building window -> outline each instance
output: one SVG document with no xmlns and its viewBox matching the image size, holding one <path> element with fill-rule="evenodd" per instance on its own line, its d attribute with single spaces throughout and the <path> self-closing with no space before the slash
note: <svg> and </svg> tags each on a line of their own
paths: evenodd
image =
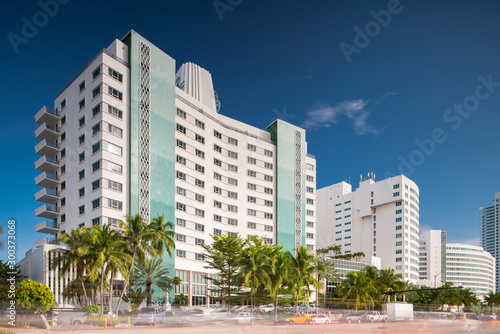
<svg viewBox="0 0 500 334">
<path fill-rule="evenodd" d="M 393 197 L 396 197 L 400 195 L 400 193 L 398 192 L 394 192 L 393 195 Z"/>
<path fill-rule="evenodd" d="M 65 222 L 66 220 L 66 214 L 62 214 L 61 217 L 61 223 Z"/>
<path fill-rule="evenodd" d="M 255 177 L 256 177 L 256 172 L 251 170 L 248 170 L 248 176 Z"/>
<path fill-rule="evenodd" d="M 269 194 L 273 194 L 273 190 L 270 188 L 265 188 L 264 191 L 265 189 L 265 193 Z"/>
<path fill-rule="evenodd" d="M 273 219 L 273 214 L 271 213 L 264 213 L 264 218 L 269 219 Z"/>
<path fill-rule="evenodd" d="M 186 190 L 183 188 L 179 187 L 175 188 L 177 189 L 177 194 L 184 196 L 186 196 Z"/>
<path fill-rule="evenodd" d="M 108 132 L 112 133 L 112 134 L 117 136 L 121 138 L 123 133 L 122 129 L 118 127 L 108 123 Z"/>
<path fill-rule="evenodd" d="M 176 251 L 176 256 L 178 257 L 185 258 L 186 256 L 186 251 L 178 249 Z"/>
<path fill-rule="evenodd" d="M 79 180 L 83 179 L 84 177 L 85 179 L 85 170 L 81 170 L 79 173 Z"/>
<path fill-rule="evenodd" d="M 92 182 L 92 190 L 96 190 L 96 189 L 100 188 L 100 180 L 95 180 L 97 181 Z"/>
<path fill-rule="evenodd" d="M 227 197 L 236 199 L 238 198 L 238 194 L 235 192 L 229 191 L 228 190 Z"/>
<path fill-rule="evenodd" d="M 238 207 L 233 205 L 228 205 L 228 211 L 233 212 L 238 212 Z"/>
<path fill-rule="evenodd" d="M 265 242 L 268 244 L 273 244 L 273 239 L 271 238 L 265 238 Z"/>
<path fill-rule="evenodd" d="M 81 188 L 78 190 L 79 194 L 79 197 L 83 197 L 85 194 L 85 188 L 83 188 L 85 187 Z"/>
<path fill-rule="evenodd" d="M 101 92 L 101 85 L 97 86 L 92 92 L 93 99 L 94 98 L 96 98 Z"/>
<path fill-rule="evenodd" d="M 80 110 L 84 108 L 85 106 L 85 98 L 83 98 L 79 103 L 79 108 Z"/>
<path fill-rule="evenodd" d="M 100 225 L 100 217 L 92 219 L 92 225 Z"/>
<path fill-rule="evenodd" d="M 222 194 L 222 192 L 221 188 L 214 186 L 214 193 L 218 194 Z"/>
<path fill-rule="evenodd" d="M 65 124 L 66 122 L 66 115 L 64 115 L 61 119 L 61 126 Z"/>
<path fill-rule="evenodd" d="M 395 184 L 394 186 L 393 184 L 393 189 L 397 189 L 401 186 L 399 184 Z"/>
<path fill-rule="evenodd" d="M 247 224 L 248 228 L 255 229 L 256 229 L 256 223 L 254 222 L 248 222 Z"/>
<path fill-rule="evenodd" d="M 265 231 L 272 232 L 273 230 L 273 226 L 267 225 L 263 226 L 265 227 Z"/>
<path fill-rule="evenodd" d="M 248 196 L 247 199 L 247 201 L 252 203 L 256 203 L 256 197 L 250 196 Z"/>
<path fill-rule="evenodd" d="M 78 141 L 79 139 L 79 145 L 83 144 L 85 141 L 85 134 L 83 134 L 79 137 Z"/>
<path fill-rule="evenodd" d="M 122 184 L 118 182 L 110 180 L 108 180 L 108 188 L 115 191 L 122 192 L 122 188 L 123 188 Z"/>
<path fill-rule="evenodd" d="M 123 81 L 123 75 L 115 70 L 111 68 L 108 68 L 108 72 L 109 76 L 110 76 L 115 79 L 121 82 Z"/>
<path fill-rule="evenodd" d="M 183 126 L 179 124 L 176 124 L 176 127 L 177 131 L 182 132 L 180 133 L 186 134 L 186 128 Z"/>
<path fill-rule="evenodd" d="M 81 215 L 85 213 L 85 206 L 83 205 L 79 207 L 79 215 Z"/>
<path fill-rule="evenodd" d="M 204 239 L 196 238 L 195 239 L 195 245 L 204 245 L 205 243 L 204 244 Z"/>
<path fill-rule="evenodd" d="M 251 183 L 248 183 L 247 185 L 248 189 L 252 190 L 256 190 L 256 185 Z"/>
<path fill-rule="evenodd" d="M 230 164 L 228 164 L 228 170 L 231 171 L 236 172 L 238 171 L 238 167 L 234 165 Z"/>
<path fill-rule="evenodd" d="M 203 151 L 196 149 L 196 155 L 204 159 L 205 157 L 205 155 Z"/>
<path fill-rule="evenodd" d="M 81 127 L 85 125 L 85 116 L 81 117 L 83 118 L 80 118 L 78 122 L 79 122 L 79 127 Z"/>
<path fill-rule="evenodd" d="M 179 109 L 177 109 L 177 115 L 185 119 L 186 119 L 186 114 L 183 110 Z"/>
<path fill-rule="evenodd" d="M 238 155 L 236 152 L 232 151 L 228 151 L 228 157 L 232 158 L 237 159 Z"/>
<path fill-rule="evenodd" d="M 256 216 L 256 210 L 252 209 L 248 209 L 248 215 L 252 216 Z"/>
<path fill-rule="evenodd" d="M 97 124 L 93 127 L 92 128 L 92 134 L 94 135 L 98 133 L 100 130 L 101 132 L 101 126 L 99 122 L 98 124 Z"/>
<path fill-rule="evenodd" d="M 66 139 L 66 132 L 63 132 L 61 135 L 61 142 L 64 142 Z"/>
<path fill-rule="evenodd" d="M 237 226 L 238 224 L 238 220 L 236 219 L 229 218 L 228 221 L 228 225 L 230 225 Z"/>
<path fill-rule="evenodd" d="M 248 157 L 247 161 L 249 162 L 247 163 L 256 164 L 256 159 L 252 157 Z"/>
<path fill-rule="evenodd" d="M 264 154 L 267 156 L 271 157 L 273 156 L 273 152 L 271 151 L 266 149 L 265 151 L 264 149 Z"/>
<path fill-rule="evenodd" d="M 108 94 L 114 97 L 115 98 L 119 99 L 121 101 L 123 100 L 123 96 L 122 92 L 121 92 L 116 89 L 112 87 L 108 86 Z"/>
<path fill-rule="evenodd" d="M 181 203 L 177 202 L 176 205 L 177 210 L 184 211 L 186 211 L 186 205 Z"/>
<path fill-rule="evenodd" d="M 306 236 L 306 238 L 310 239 L 314 239 L 314 234 L 312 233 L 307 233 Z"/>
<path fill-rule="evenodd" d="M 199 187 L 204 188 L 205 182 L 201 180 L 197 179 L 195 179 L 195 185 Z"/>
<path fill-rule="evenodd" d="M 307 198 L 307 204 L 315 205 L 314 204 L 314 200 L 309 198 Z"/>
<path fill-rule="evenodd" d="M 237 147 L 238 143 L 237 139 L 236 139 L 229 137 L 228 138 L 228 143 L 234 145 L 236 145 Z"/>
<path fill-rule="evenodd" d="M 214 145 L 214 150 L 220 153 L 222 153 L 222 149 L 219 145 L 215 144 Z"/>
<path fill-rule="evenodd" d="M 66 187 L 66 181 L 62 181 L 64 182 L 61 182 L 61 190 L 64 190 Z"/>
<path fill-rule="evenodd" d="M 61 110 L 63 110 L 66 106 L 66 99 L 67 98 L 63 99 L 60 103 Z"/>
<path fill-rule="evenodd" d="M 183 173 L 179 171 L 176 172 L 176 177 L 182 180 L 186 180 L 186 174 Z"/>
<path fill-rule="evenodd" d="M 181 164 L 186 165 L 186 159 L 184 157 L 177 155 L 176 157 L 176 161 Z"/>
<path fill-rule="evenodd" d="M 306 191 L 310 193 L 314 193 L 314 188 L 310 187 L 306 187 Z"/>
<path fill-rule="evenodd" d="M 266 181 L 272 182 L 273 181 L 273 177 L 269 175 L 264 175 L 265 182 Z"/>
<path fill-rule="evenodd" d="M 195 213 L 197 216 L 204 217 L 205 215 L 204 210 L 199 209 L 195 209 Z"/>
<path fill-rule="evenodd" d="M 272 207 L 273 206 L 273 202 L 268 200 L 265 200 L 264 204 L 266 205 L 264 206 Z"/>
<path fill-rule="evenodd" d="M 185 219 L 177 218 L 176 219 L 176 225 L 185 227 L 186 225 L 186 221 Z"/>
<path fill-rule="evenodd" d="M 314 227 L 314 222 L 308 221 L 307 222 L 307 227 Z"/>
<path fill-rule="evenodd" d="M 195 136 L 196 141 L 200 142 L 200 143 L 204 144 L 204 137 L 197 134 Z"/>
<path fill-rule="evenodd" d="M 183 141 L 179 140 L 176 141 L 178 147 L 183 148 L 181 149 L 186 149 L 186 145 Z"/>
<path fill-rule="evenodd" d="M 247 146 L 248 150 L 252 151 L 256 151 L 256 146 L 251 144 L 248 144 Z"/>
<path fill-rule="evenodd" d="M 195 194 L 195 200 L 196 200 L 203 203 L 205 198 L 204 197 L 204 196 L 199 194 Z"/>
<path fill-rule="evenodd" d="M 228 184 L 237 186 L 238 184 L 238 180 L 233 178 L 228 178 L 228 180 L 227 178 Z"/>
<path fill-rule="evenodd" d="M 195 125 L 202 129 L 206 128 L 205 127 L 205 124 L 201 121 L 197 119 L 195 121 Z"/>
<path fill-rule="evenodd" d="M 204 258 L 203 254 L 197 253 L 195 253 L 195 260 L 199 261 L 203 261 L 204 259 Z"/>
<path fill-rule="evenodd" d="M 212 234 L 217 235 L 221 235 L 222 233 L 223 232 L 219 229 L 214 229 L 213 231 L 215 232 Z"/>
<path fill-rule="evenodd" d="M 402 230 L 402 225 L 398 225 L 397 227 L 396 225 L 396 230 Z"/>
<path fill-rule="evenodd" d="M 60 202 L 61 204 L 60 203 L 61 207 L 62 207 L 66 205 L 66 199 L 67 198 L 63 197 Z"/>
<path fill-rule="evenodd" d="M 109 105 L 108 106 L 108 113 L 112 115 L 121 119 L 123 118 L 123 111 L 113 106 Z"/>
<path fill-rule="evenodd" d="M 101 206 L 101 199 L 99 198 L 92 201 L 92 209 L 96 209 Z"/>
<path fill-rule="evenodd" d="M 79 154 L 79 162 L 83 162 L 85 159 L 85 152 L 83 152 Z"/>
<path fill-rule="evenodd" d="M 107 145 L 107 151 L 117 155 L 122 156 L 122 149 L 121 147 L 114 144 L 108 142 Z"/>
<path fill-rule="evenodd" d="M 400 202 L 396 202 L 396 206 L 401 206 L 402 205 L 402 201 L 398 201 Z"/>
<path fill-rule="evenodd" d="M 214 136 L 218 138 L 218 139 L 222 139 L 222 134 L 219 132 L 215 130 L 214 131 Z"/>
<path fill-rule="evenodd" d="M 66 148 L 63 148 L 61 151 L 61 159 L 65 157 L 66 155 Z"/>
<path fill-rule="evenodd" d="M 202 224 L 195 223 L 195 230 L 200 231 L 204 232 L 202 231 L 204 231 L 204 225 Z"/>
<path fill-rule="evenodd" d="M 268 162 L 265 162 L 264 165 L 265 168 L 271 169 L 273 168 L 273 164 Z"/>
<path fill-rule="evenodd" d="M 122 210 L 122 202 L 116 200 L 110 199 L 108 199 L 108 207 L 115 209 Z"/>
<path fill-rule="evenodd" d="M 214 158 L 214 164 L 220 167 L 222 166 L 222 162 L 218 159 Z"/>
<path fill-rule="evenodd" d="M 79 89 L 80 93 L 85 90 L 85 82 L 84 80 L 81 84 L 80 82 Z"/>
<path fill-rule="evenodd" d="M 93 71 L 92 76 L 93 74 L 93 80 L 95 80 L 101 73 L 101 69 L 99 66 L 97 69 Z"/>
<path fill-rule="evenodd" d="M 214 214 L 214 221 L 218 222 L 222 222 L 222 217 L 219 215 Z"/>
</svg>

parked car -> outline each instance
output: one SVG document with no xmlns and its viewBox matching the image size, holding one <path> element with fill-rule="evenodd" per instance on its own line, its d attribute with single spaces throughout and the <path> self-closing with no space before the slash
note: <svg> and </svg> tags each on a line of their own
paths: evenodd
<svg viewBox="0 0 500 334">
<path fill-rule="evenodd" d="M 292 324 L 290 325 L 297 324 L 308 324 L 312 323 L 312 318 L 303 314 L 297 314 L 297 313 L 290 316 L 286 316 L 279 320 L 277 324 Z"/>
<path fill-rule="evenodd" d="M 362 321 L 362 319 L 363 313 L 359 312 L 355 312 L 347 314 L 339 318 L 339 321 L 344 322 L 350 323 L 354 322 L 361 323 Z"/>
<path fill-rule="evenodd" d="M 264 313 L 270 313 L 274 312 L 274 305 L 272 304 L 266 304 L 268 305 L 263 305 L 259 307 L 259 312 Z"/>
<path fill-rule="evenodd" d="M 311 323 L 314 324 L 329 324 L 331 321 L 327 316 L 323 315 L 317 315 L 313 317 L 312 316 Z"/>
<path fill-rule="evenodd" d="M 228 319 L 231 321 L 237 322 L 239 324 L 254 324 L 255 320 L 255 318 L 251 313 L 247 312 L 241 312 L 237 314 L 237 316 Z"/>
<path fill-rule="evenodd" d="M 158 323 L 163 323 L 164 318 L 166 314 L 165 315 L 165 311 L 163 307 L 143 307 L 139 312 L 136 319 L 136 324 L 149 324 L 154 326 Z"/>
<path fill-rule="evenodd" d="M 70 323 L 70 325 L 80 325 L 86 323 L 88 319 L 88 315 L 82 315 L 84 316 L 75 317 L 71 318 Z"/>
<path fill-rule="evenodd" d="M 362 319 L 362 321 L 369 322 L 379 322 L 383 321 L 387 323 L 388 319 L 386 315 L 379 314 L 381 313 L 376 311 L 371 311 L 363 314 Z"/>
</svg>

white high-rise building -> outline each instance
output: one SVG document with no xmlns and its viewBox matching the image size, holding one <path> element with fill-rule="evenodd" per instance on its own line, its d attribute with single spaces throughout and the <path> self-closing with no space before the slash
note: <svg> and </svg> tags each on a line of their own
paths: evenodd
<svg viewBox="0 0 500 334">
<path fill-rule="evenodd" d="M 446 232 L 439 230 L 430 230 L 421 233 L 419 242 L 420 246 L 420 250 L 419 269 L 420 267 L 419 279 L 428 281 L 432 284 L 425 284 L 429 286 L 437 287 L 442 285 L 442 283 L 446 282 Z"/>
<path fill-rule="evenodd" d="M 480 208 L 480 245 L 496 259 L 497 266 L 496 267 L 496 292 L 500 292 L 500 266 L 498 265 L 500 262 L 500 192 L 495 193 L 494 203 Z"/>
<path fill-rule="evenodd" d="M 352 186 L 344 181 L 318 190 L 317 241 L 317 247 L 325 247 L 336 244 L 341 245 L 343 254 L 362 252 L 368 257 L 373 256 L 381 258 L 381 269 L 392 268 L 406 280 L 414 281 L 418 279 L 419 267 L 418 263 L 419 255 L 419 189 L 415 183 L 403 175 L 393 177 L 376 182 L 373 174 L 369 174 L 367 178 L 361 178 L 358 189 L 352 192 Z"/>
<path fill-rule="evenodd" d="M 40 125 L 35 133 L 40 142 L 35 149 L 40 158 L 34 165 L 41 174 L 34 181 L 42 188 L 34 197 L 43 204 L 36 211 L 36 216 L 45 219 L 34 227 L 47 236 L 35 242 L 37 246 L 53 242 L 54 238 L 75 228 L 103 224 L 115 226 L 128 214 L 140 213 L 147 221 L 161 213 L 174 224 L 177 235 L 175 257 L 163 259 L 174 274 L 183 280 L 178 292 L 188 296 L 190 305 L 210 303 L 209 281 L 204 278 L 208 272 L 201 258 L 202 246 L 211 242 L 211 234 L 238 233 L 244 238 L 253 235 L 265 236 L 267 243 L 279 243 L 292 252 L 300 244 L 314 250 L 316 246 L 316 160 L 307 151 L 305 130 L 278 119 L 263 130 L 219 114 L 220 104 L 208 71 L 193 63 L 185 63 L 176 71 L 176 61 L 134 31 L 101 50 L 56 97 L 53 108 L 43 107 L 34 117 Z M 56 302 L 62 303 L 61 293 L 70 278 L 57 283 L 48 272 L 44 281 L 56 294 Z"/>
<path fill-rule="evenodd" d="M 495 292 L 495 259 L 490 253 L 486 251 L 480 246 L 468 245 L 457 243 L 448 243 L 446 246 L 446 281 L 451 283 L 455 286 L 462 286 L 471 289 L 478 297 L 482 299 L 490 292 Z"/>
</svg>

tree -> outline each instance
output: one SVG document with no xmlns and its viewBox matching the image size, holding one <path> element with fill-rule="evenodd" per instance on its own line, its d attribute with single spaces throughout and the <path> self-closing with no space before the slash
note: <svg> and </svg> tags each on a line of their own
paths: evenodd
<svg viewBox="0 0 500 334">
<path fill-rule="evenodd" d="M 172 250 L 175 249 L 175 237 L 174 226 L 172 222 L 165 222 L 164 215 L 157 214 L 157 218 L 153 218 L 149 227 L 151 227 L 155 235 L 151 242 L 151 246 L 156 252 L 159 256 L 163 256 L 165 249 L 171 258 L 172 256 Z"/>
<path fill-rule="evenodd" d="M 79 282 L 81 290 L 85 299 L 86 304 L 90 304 L 86 289 L 84 282 L 84 277 L 88 272 L 90 261 L 90 256 L 83 254 L 83 249 L 90 244 L 90 232 L 88 228 L 77 228 L 68 233 L 63 234 L 57 239 L 65 244 L 67 248 L 57 249 L 50 251 L 56 255 L 52 263 L 53 266 L 57 267 L 61 265 L 59 272 L 60 277 L 62 277 L 67 273 L 75 269 L 76 278 L 74 279 Z M 68 292 L 68 297 L 72 294 Z"/>
<path fill-rule="evenodd" d="M 133 313 L 136 313 L 142 303 L 146 297 L 147 296 L 146 292 L 145 292 L 140 289 L 136 289 L 136 290 L 130 288 L 130 286 L 128 290 L 127 288 L 127 292 L 124 296 L 123 300 L 126 302 L 130 303 L 131 308 Z"/>
<path fill-rule="evenodd" d="M 332 260 L 328 259 L 320 258 L 316 258 L 317 273 L 318 281 L 324 280 L 325 285 L 324 302 L 324 306 L 326 306 L 327 286 L 328 282 L 335 281 L 339 281 L 340 278 L 337 272 L 334 264 Z M 316 297 L 319 298 L 319 292 Z M 318 304 L 318 298 L 316 303 Z"/>
<path fill-rule="evenodd" d="M 310 296 L 310 285 L 314 285 L 318 291 L 320 285 L 318 281 L 314 276 L 317 268 L 315 264 L 315 259 L 313 255 L 303 246 L 298 246 L 295 251 L 295 256 L 291 258 L 291 273 L 290 278 L 294 284 L 294 289 L 296 296 L 296 312 L 298 312 L 298 308 L 299 296 L 301 296 L 303 288 L 306 287 Z"/>
<path fill-rule="evenodd" d="M 384 293 L 394 291 L 398 291 L 403 290 L 404 284 L 405 284 L 402 278 L 401 274 L 395 274 L 394 269 L 388 268 L 379 272 L 378 283 L 376 286 L 379 290 L 379 292 Z"/>
<path fill-rule="evenodd" d="M 250 286 L 250 299 L 252 314 L 253 312 L 254 301 L 253 298 L 254 294 L 258 288 L 259 284 L 264 281 L 266 274 L 263 266 L 266 260 L 266 257 L 268 253 L 268 248 L 265 243 L 265 237 L 250 236 L 248 247 L 243 248 L 240 264 L 241 265 L 240 274 L 241 279 L 245 284 Z"/>
<path fill-rule="evenodd" d="M 147 225 L 138 213 L 134 216 L 130 215 L 126 215 L 126 224 L 122 220 L 119 224 L 123 231 L 122 233 L 124 240 L 128 246 L 128 253 L 131 254 L 131 262 L 130 260 L 128 271 L 125 276 L 125 282 L 116 307 L 116 314 L 118 314 L 119 306 L 127 288 L 128 280 L 132 274 L 136 258 L 139 258 L 142 262 L 146 258 L 147 254 L 154 254 L 155 250 L 151 245 L 151 243 L 155 237 L 155 231 Z"/>
<path fill-rule="evenodd" d="M 272 255 L 267 259 L 267 263 L 264 265 L 266 273 L 266 286 L 270 293 L 273 298 L 275 321 L 275 325 L 277 322 L 277 317 L 278 299 L 278 295 L 281 289 L 286 285 L 291 266 L 290 265 L 291 254 L 288 252 L 285 253 L 280 245 L 274 245 L 272 248 Z"/>
<path fill-rule="evenodd" d="M 177 288 L 179 287 L 182 282 L 181 278 L 177 276 L 175 276 L 172 280 L 172 284 L 174 285 L 175 289 L 175 294 L 178 294 Z"/>
<path fill-rule="evenodd" d="M 4 262 L 0 260 L 0 305 L 2 302 L 6 302 L 11 299 L 7 296 L 10 288 L 11 283 L 11 279 L 14 278 L 14 282 L 19 282 L 25 279 L 28 276 L 23 276 L 20 271 L 19 266 L 14 266 L 13 270 L 8 262 Z"/>
<path fill-rule="evenodd" d="M 152 298 L 152 284 L 156 285 L 163 291 L 167 291 L 172 287 L 172 282 L 170 278 L 168 269 L 164 266 L 162 258 L 156 256 L 154 257 L 145 259 L 143 262 L 139 261 L 136 262 L 135 272 L 130 280 L 132 287 L 136 288 L 145 287 L 147 306 L 151 306 Z"/>
<path fill-rule="evenodd" d="M 90 238 L 91 244 L 83 247 L 82 253 L 85 255 L 91 255 L 93 261 L 90 265 L 89 271 L 89 275 L 93 280 L 100 276 L 100 286 L 101 312 L 103 312 L 104 298 L 104 282 L 107 277 L 107 273 L 109 273 L 108 266 L 112 267 L 125 276 L 127 273 L 126 265 L 131 261 L 131 257 L 126 251 L 127 245 L 118 231 L 111 228 L 110 225 L 94 225 L 90 230 Z M 128 277 L 125 277 L 125 282 L 128 282 Z"/>
<path fill-rule="evenodd" d="M 48 311 L 53 306 L 54 296 L 50 289 L 44 284 L 35 282 L 29 279 L 17 284 L 16 289 L 15 300 L 18 310 L 24 310 L 25 316 L 23 323 L 24 326 L 28 325 L 32 318 L 35 312 L 43 313 Z"/>
<path fill-rule="evenodd" d="M 228 305 L 228 314 L 230 313 L 231 303 L 230 299 L 232 294 L 238 291 L 236 288 L 237 280 L 241 266 L 240 258 L 243 247 L 246 245 L 246 241 L 240 238 L 238 234 L 232 235 L 226 234 L 228 235 L 212 235 L 213 241 L 210 245 L 202 245 L 206 253 L 203 255 L 206 263 L 205 269 L 217 269 L 220 279 L 212 277 L 207 277 L 217 288 L 216 290 L 221 292 L 221 295 L 226 298 Z"/>
<path fill-rule="evenodd" d="M 355 310 L 361 307 L 366 307 L 366 305 L 373 305 L 374 303 L 372 295 L 374 292 L 375 288 L 370 280 L 368 280 L 364 272 L 360 271 L 356 272 L 351 272 L 347 274 L 346 279 L 342 283 L 337 286 L 338 293 L 342 300 L 346 301 L 353 306 Z"/>
</svg>

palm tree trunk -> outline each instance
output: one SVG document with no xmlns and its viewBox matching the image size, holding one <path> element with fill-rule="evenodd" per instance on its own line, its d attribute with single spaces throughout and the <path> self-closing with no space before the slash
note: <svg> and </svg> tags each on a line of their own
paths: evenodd
<svg viewBox="0 0 500 334">
<path fill-rule="evenodd" d="M 117 303 L 116 310 L 115 314 L 118 314 L 119 307 L 123 297 L 126 290 L 127 284 L 127 280 L 131 279 L 130 278 L 131 273 L 133 269 L 134 262 L 136 253 L 136 247 L 138 247 L 134 245 L 132 258 L 131 261 L 131 262 L 127 276 L 127 278 L 124 282 L 123 289 L 120 295 L 119 299 Z"/>
<path fill-rule="evenodd" d="M 100 292 L 101 310 L 101 314 L 104 314 L 104 285 L 105 267 L 103 266 L 102 270 L 100 286 Z"/>
<path fill-rule="evenodd" d="M 151 284 L 148 283 L 146 286 L 147 301 L 147 305 L 148 307 L 151 306 Z"/>
<path fill-rule="evenodd" d="M 86 305 L 90 304 L 89 303 L 89 301 L 86 290 L 83 278 L 80 281 L 82 287 L 82 291 L 83 289 Z"/>
<path fill-rule="evenodd" d="M 113 273 L 111 273 L 110 283 L 109 292 L 109 311 L 112 312 L 112 301 L 113 285 Z"/>
<path fill-rule="evenodd" d="M 253 315 L 254 306 L 253 303 L 253 279 L 251 282 L 251 290 L 250 294 L 251 304 L 251 314 Z"/>
<path fill-rule="evenodd" d="M 278 289 L 275 294 L 275 313 L 274 311 L 275 315 L 274 315 L 275 317 L 275 324 L 277 324 L 278 308 Z"/>
</svg>

